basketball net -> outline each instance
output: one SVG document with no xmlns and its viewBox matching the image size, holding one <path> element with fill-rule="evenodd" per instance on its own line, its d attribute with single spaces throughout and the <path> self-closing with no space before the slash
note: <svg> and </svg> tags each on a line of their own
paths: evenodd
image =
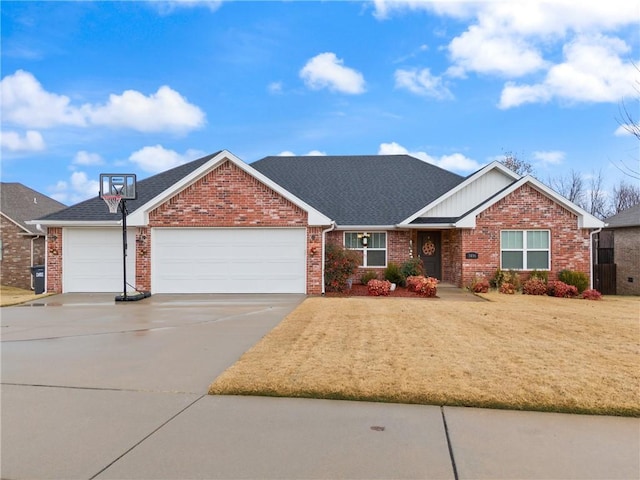
<svg viewBox="0 0 640 480">
<path fill-rule="evenodd" d="M 110 213 L 117 213 L 118 210 L 118 206 L 123 196 L 119 195 L 103 195 L 102 198 L 108 206 Z"/>
</svg>

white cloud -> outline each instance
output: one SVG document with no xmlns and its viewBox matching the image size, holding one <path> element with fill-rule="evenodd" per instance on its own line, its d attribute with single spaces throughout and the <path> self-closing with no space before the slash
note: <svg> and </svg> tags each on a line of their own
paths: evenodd
<svg viewBox="0 0 640 480">
<path fill-rule="evenodd" d="M 83 113 L 76 107 L 72 106 L 69 97 L 47 92 L 31 73 L 19 70 L 12 75 L 5 76 L 0 83 L 0 98 L 3 121 L 31 128 L 47 128 L 60 125 L 86 126 L 87 122 Z"/>
<path fill-rule="evenodd" d="M 173 150 L 167 149 L 160 145 L 146 146 L 130 155 L 129 160 L 144 171 L 154 173 L 161 172 L 166 170 L 183 164 L 203 156 L 204 152 L 192 149 L 187 150 L 183 155 Z"/>
<path fill-rule="evenodd" d="M 45 91 L 37 79 L 29 72 L 18 70 L 12 75 L 5 76 L 0 83 L 1 105 L 3 121 L 29 128 L 49 128 L 68 125 L 82 127 L 102 125 L 112 127 L 130 128 L 142 132 L 184 132 L 201 127 L 205 120 L 205 115 L 198 107 L 190 103 L 179 93 L 167 86 L 160 87 L 156 93 L 146 96 L 136 90 L 127 90 L 121 95 L 112 94 L 105 105 L 86 104 L 78 106 L 73 105 L 69 97 Z"/>
<path fill-rule="evenodd" d="M 99 154 L 95 153 L 91 153 L 83 150 L 84 151 L 78 151 L 73 159 L 72 164 L 76 165 L 89 166 L 101 165 L 105 163 L 102 158 Z"/>
<path fill-rule="evenodd" d="M 155 6 L 158 12 L 164 15 L 169 14 L 180 8 L 190 8 L 203 7 L 208 9 L 213 12 L 219 9 L 222 3 L 222 0 L 148 0 L 151 5 Z"/>
<path fill-rule="evenodd" d="M 324 52 L 310 59 L 300 71 L 300 76 L 308 87 L 316 90 L 326 88 L 330 90 L 348 94 L 362 94 L 365 90 L 365 81 L 363 75 L 354 69 L 343 66 L 343 59 L 338 59 L 334 53 L 330 52 Z"/>
<path fill-rule="evenodd" d="M 283 89 L 283 87 L 282 82 L 273 82 L 268 85 L 267 89 L 269 93 L 274 94 L 281 94 Z"/>
<path fill-rule="evenodd" d="M 566 155 L 564 151 L 535 151 L 532 155 L 534 159 L 546 165 L 558 165 L 562 163 Z"/>
<path fill-rule="evenodd" d="M 41 151 L 45 149 L 45 143 L 43 137 L 38 131 L 29 130 L 22 136 L 19 132 L 13 131 L 0 131 L 0 142 L 2 150 L 13 152 L 20 152 Z"/>
<path fill-rule="evenodd" d="M 318 150 L 312 150 L 307 153 L 303 156 L 326 156 L 326 153 Z M 277 156 L 284 156 L 282 157 L 291 156 L 297 156 L 294 152 L 290 151 L 282 151 L 284 152 L 280 152 Z"/>
<path fill-rule="evenodd" d="M 378 152 L 379 155 L 386 155 L 407 154 L 432 164 L 449 171 L 458 172 L 471 172 L 479 169 L 482 165 L 460 153 L 456 153 L 449 155 L 445 155 L 438 157 L 433 157 L 425 152 L 419 151 L 410 152 L 407 148 L 395 142 L 389 143 L 381 143 Z"/>
<path fill-rule="evenodd" d="M 634 86 L 640 81 L 640 73 L 633 64 L 623 62 L 620 55 L 629 52 L 629 47 L 620 39 L 598 35 L 594 36 L 580 36 L 563 47 L 565 61 L 550 68 L 543 82 L 534 85 L 507 83 L 503 90 L 499 104 L 499 108 L 506 109 L 529 103 L 546 102 L 554 98 L 575 102 L 618 102 L 623 96 L 635 94 Z"/>
<path fill-rule="evenodd" d="M 401 88 L 406 89 L 413 93 L 421 96 L 430 97 L 438 99 L 451 99 L 453 96 L 449 89 L 443 83 L 442 78 L 431 74 L 429 68 L 425 68 L 421 70 L 408 70 L 398 69 L 395 73 L 395 84 L 396 88 Z"/>
<path fill-rule="evenodd" d="M 640 125 L 627 124 L 625 125 L 621 125 L 615 130 L 614 135 L 617 136 L 631 136 L 633 135 L 632 131 L 640 131 Z"/>
<path fill-rule="evenodd" d="M 96 180 L 89 180 L 86 173 L 81 171 L 77 171 L 72 173 L 68 181 L 62 180 L 57 182 L 57 184 L 49 189 L 53 193 L 49 196 L 65 204 L 73 204 L 98 195 L 99 189 L 99 182 Z"/>
</svg>

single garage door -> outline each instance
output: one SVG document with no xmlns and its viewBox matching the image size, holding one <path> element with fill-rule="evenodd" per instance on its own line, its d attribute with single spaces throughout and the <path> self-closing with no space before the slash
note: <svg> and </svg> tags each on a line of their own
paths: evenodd
<svg viewBox="0 0 640 480">
<path fill-rule="evenodd" d="M 228 228 L 158 228 L 152 230 L 152 293 L 306 293 L 306 229 Z"/>
<path fill-rule="evenodd" d="M 112 228 L 64 228 L 63 233 L 63 292 L 106 292 L 121 293 L 123 286 L 123 267 L 122 230 L 120 226 Z M 135 232 L 128 230 L 127 280 L 129 284 L 135 285 Z"/>
</svg>

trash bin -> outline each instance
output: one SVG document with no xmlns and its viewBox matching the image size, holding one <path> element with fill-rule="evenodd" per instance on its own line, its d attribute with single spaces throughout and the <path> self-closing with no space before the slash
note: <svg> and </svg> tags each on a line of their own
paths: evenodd
<svg viewBox="0 0 640 480">
<path fill-rule="evenodd" d="M 45 289 L 45 265 L 40 265 L 31 267 L 31 272 L 33 276 L 33 280 L 35 294 L 40 294 L 44 293 Z"/>
</svg>

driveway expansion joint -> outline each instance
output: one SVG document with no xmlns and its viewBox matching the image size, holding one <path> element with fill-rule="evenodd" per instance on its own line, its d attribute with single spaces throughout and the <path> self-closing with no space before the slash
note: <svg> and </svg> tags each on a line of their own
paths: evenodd
<svg viewBox="0 0 640 480">
<path fill-rule="evenodd" d="M 444 429 L 447 443 L 448 449 L 453 471 L 454 479 L 459 480 L 453 449 L 451 441 L 448 427 L 444 410 L 444 406 L 440 406 Z"/>
</svg>

